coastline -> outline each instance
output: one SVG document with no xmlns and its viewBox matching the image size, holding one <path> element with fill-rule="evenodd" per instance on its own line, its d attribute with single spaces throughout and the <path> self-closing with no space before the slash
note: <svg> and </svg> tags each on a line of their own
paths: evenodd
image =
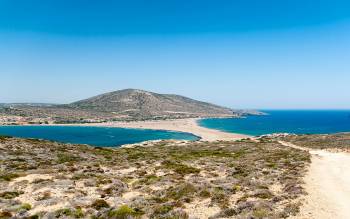
<svg viewBox="0 0 350 219">
<path fill-rule="evenodd" d="M 111 122 L 101 123 L 67 124 L 51 124 L 57 126 L 83 126 L 106 127 L 131 128 L 138 129 L 148 129 L 157 130 L 174 131 L 188 133 L 192 134 L 200 138 L 200 141 L 217 141 L 222 140 L 227 141 L 238 140 L 246 138 L 251 138 L 252 136 L 241 134 L 224 132 L 219 130 L 211 129 L 203 127 L 198 125 L 197 121 L 200 120 L 197 118 L 190 118 L 186 119 L 162 120 L 139 121 L 123 122 Z"/>
</svg>

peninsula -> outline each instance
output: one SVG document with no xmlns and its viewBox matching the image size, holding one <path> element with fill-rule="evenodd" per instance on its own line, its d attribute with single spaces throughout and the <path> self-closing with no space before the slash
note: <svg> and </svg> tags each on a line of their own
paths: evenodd
<svg viewBox="0 0 350 219">
<path fill-rule="evenodd" d="M 186 132 L 196 135 L 205 141 L 226 140 L 234 140 L 250 137 L 245 135 L 224 132 L 207 128 L 201 127 L 197 124 L 196 120 L 200 118 L 223 117 L 239 117 L 247 115 L 262 115 L 262 112 L 245 110 L 237 110 L 191 99 L 183 96 L 171 94 L 159 94 L 152 92 L 136 89 L 126 89 L 98 95 L 93 97 L 68 104 L 4 104 L 0 105 L 0 124 L 7 125 L 24 125 L 33 124 L 56 125 L 76 125 L 97 126 L 152 129 L 156 129 Z"/>
</svg>

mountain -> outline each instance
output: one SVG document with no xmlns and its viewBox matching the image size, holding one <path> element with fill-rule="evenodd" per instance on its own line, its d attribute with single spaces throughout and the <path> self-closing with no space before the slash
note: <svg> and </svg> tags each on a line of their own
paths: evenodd
<svg viewBox="0 0 350 219">
<path fill-rule="evenodd" d="M 144 119 L 155 118 L 176 118 L 208 116 L 210 117 L 217 116 L 234 116 L 234 111 L 228 108 L 223 107 L 208 103 L 191 99 L 183 96 L 171 94 L 160 94 L 142 90 L 134 89 L 126 89 L 103 94 L 70 104 L 67 107 L 74 109 L 88 111 L 108 113 L 128 118 Z"/>
<path fill-rule="evenodd" d="M 125 89 L 103 94 L 93 97 L 68 104 L 7 104 L 0 106 L 0 120 L 6 121 L 4 123 L 35 123 L 74 123 L 95 122 L 140 120 L 163 119 L 191 118 L 200 117 L 231 117 L 245 115 L 259 115 L 261 112 L 253 111 L 247 111 L 235 110 L 204 102 L 191 99 L 183 96 L 171 94 L 159 94 L 152 92 L 136 89 Z"/>
</svg>

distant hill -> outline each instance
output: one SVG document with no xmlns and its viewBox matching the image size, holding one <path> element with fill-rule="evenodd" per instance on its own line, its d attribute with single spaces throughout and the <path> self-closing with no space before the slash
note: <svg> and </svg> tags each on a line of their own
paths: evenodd
<svg viewBox="0 0 350 219">
<path fill-rule="evenodd" d="M 204 102 L 191 99 L 183 96 L 171 94 L 159 94 L 147 91 L 135 89 L 126 89 L 107 93 L 69 104 L 33 104 L 29 103 L 21 104 L 5 104 L 0 107 L 0 116 L 19 116 L 27 119 L 24 120 L 36 123 L 39 121 L 41 123 L 75 123 L 88 122 L 117 121 L 141 120 L 160 119 L 193 118 L 198 117 L 230 117 L 251 114 L 259 114 L 259 112 L 253 111 L 247 111 L 235 110 Z"/>
<path fill-rule="evenodd" d="M 125 116 L 133 118 L 149 118 L 164 117 L 169 118 L 209 116 L 233 116 L 234 114 L 233 110 L 223 107 L 208 103 L 195 100 L 182 96 L 170 94 L 159 94 L 147 91 L 135 89 L 126 89 L 103 94 L 73 103 L 68 105 L 71 108 L 82 110 L 107 113 L 112 113 L 116 115 Z"/>
</svg>

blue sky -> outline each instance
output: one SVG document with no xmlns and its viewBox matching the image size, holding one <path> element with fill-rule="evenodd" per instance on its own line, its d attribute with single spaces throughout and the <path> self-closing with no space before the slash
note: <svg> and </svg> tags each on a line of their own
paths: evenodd
<svg viewBox="0 0 350 219">
<path fill-rule="evenodd" d="M 350 2 L 339 0 L 284 0 L 239 0 L 223 1 L 189 0 L 185 1 L 159 0 L 102 1 L 82 0 L 0 0 L 0 102 L 43 102 L 66 103 L 109 91 L 127 88 L 138 88 L 163 93 L 174 93 L 235 108 L 329 108 L 350 109 Z"/>
</svg>

